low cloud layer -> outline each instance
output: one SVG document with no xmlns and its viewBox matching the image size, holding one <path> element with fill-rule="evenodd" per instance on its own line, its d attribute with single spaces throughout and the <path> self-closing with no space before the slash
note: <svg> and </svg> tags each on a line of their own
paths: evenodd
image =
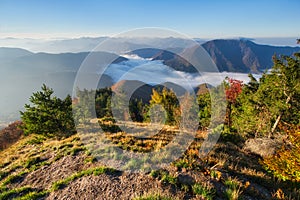
<svg viewBox="0 0 300 200">
<path fill-rule="evenodd" d="M 203 72 L 194 74 L 177 71 L 163 64 L 162 61 L 157 60 L 153 61 L 146 59 L 141 58 L 135 55 L 128 56 L 127 54 L 128 61 L 125 61 L 118 64 L 112 64 L 106 69 L 105 73 L 113 78 L 114 82 L 117 82 L 121 80 L 138 80 L 150 84 L 157 84 L 167 82 L 171 82 L 182 86 L 186 88 L 195 87 L 203 83 L 208 83 L 214 86 L 219 84 L 227 77 L 229 77 L 241 80 L 246 83 L 249 81 L 248 74 L 240 73 L 223 72 L 217 73 Z M 255 77 L 258 78 L 261 76 L 256 74 Z"/>
</svg>

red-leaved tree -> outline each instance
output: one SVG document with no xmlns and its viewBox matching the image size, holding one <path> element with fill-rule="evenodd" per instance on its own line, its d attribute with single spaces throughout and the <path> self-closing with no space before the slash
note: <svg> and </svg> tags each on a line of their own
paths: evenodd
<svg viewBox="0 0 300 200">
<path fill-rule="evenodd" d="M 242 91 L 243 83 L 244 82 L 236 79 L 230 78 L 226 78 L 228 84 L 226 88 L 225 95 L 226 93 L 226 100 L 228 101 L 227 114 L 227 122 L 229 127 L 231 127 L 232 122 L 231 118 L 232 106 L 233 105 L 236 103 L 236 100 L 239 95 Z"/>
</svg>

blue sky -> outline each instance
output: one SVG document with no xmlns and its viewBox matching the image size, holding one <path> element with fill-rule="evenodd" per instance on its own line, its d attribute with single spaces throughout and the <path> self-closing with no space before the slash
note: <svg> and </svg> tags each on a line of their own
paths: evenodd
<svg viewBox="0 0 300 200">
<path fill-rule="evenodd" d="M 253 0 L 249 1 L 239 0 L 214 0 L 200 1 L 158 0 L 151 0 L 147 1 L 143 0 L 109 0 L 105 1 L 89 0 L 53 0 L 49 1 L 35 0 L 0 0 L 0 38 L 7 37 L 55 38 L 60 37 L 101 36 L 105 35 L 108 36 L 132 29 L 146 27 L 159 27 L 172 29 L 192 37 L 207 38 L 248 37 L 300 37 L 300 28 L 299 24 L 300 18 L 300 0 Z"/>
</svg>

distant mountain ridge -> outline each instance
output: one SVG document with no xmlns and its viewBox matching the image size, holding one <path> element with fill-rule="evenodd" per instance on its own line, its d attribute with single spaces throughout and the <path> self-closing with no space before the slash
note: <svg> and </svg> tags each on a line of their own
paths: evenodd
<svg viewBox="0 0 300 200">
<path fill-rule="evenodd" d="M 283 47 L 264 45 L 260 45 L 248 40 L 213 40 L 202 44 L 203 47 L 209 54 L 214 61 L 220 71 L 250 73 L 248 72 L 257 73 L 262 72 L 267 69 L 269 69 L 273 66 L 272 57 L 276 54 L 277 56 L 282 55 L 287 55 L 289 56 L 296 52 L 300 52 L 300 47 Z"/>
<path fill-rule="evenodd" d="M 219 71 L 248 73 L 260 73 L 266 70 L 271 68 L 273 65 L 272 57 L 276 54 L 277 56 L 282 55 L 291 55 L 296 52 L 300 52 L 300 47 L 294 47 L 282 46 L 284 47 L 257 44 L 251 41 L 243 39 L 237 40 L 229 40 L 222 39 L 218 40 L 214 40 L 206 42 L 202 46 L 207 52 L 215 63 Z M 169 51 L 165 50 L 158 49 L 152 48 L 146 48 L 133 51 L 130 53 L 136 54 L 141 57 L 146 58 L 151 58 L 154 60 L 162 60 L 164 64 L 168 65 L 176 70 L 187 72 L 196 72 L 196 71 L 191 64 L 180 56 L 180 52 L 178 55 Z M 186 52 L 188 54 L 193 52 Z M 190 55 L 186 56 L 190 58 Z"/>
<path fill-rule="evenodd" d="M 69 38 L 56 38 L 48 39 L 18 38 L 0 38 L 0 46 L 23 48 L 33 52 L 62 53 L 71 52 L 75 53 L 82 52 L 87 52 L 91 51 L 101 43 L 110 40 L 110 44 L 113 46 L 126 42 L 128 44 L 124 44 L 132 49 L 131 50 L 138 48 L 134 48 L 143 45 L 144 49 L 147 46 L 151 48 L 155 47 L 161 49 L 168 47 L 173 48 L 183 48 L 187 46 L 192 42 L 193 43 L 198 42 L 196 43 L 202 44 L 210 40 L 203 38 L 190 38 L 162 37 L 153 38 L 147 37 L 135 37 L 129 38 L 127 37 L 113 38 L 105 36 L 100 36 L 98 37 L 91 37 Z M 244 39 L 251 40 L 258 44 L 268 44 L 274 46 L 297 46 L 295 41 L 296 37 L 282 37 L 278 38 L 274 37 L 262 38 L 249 38 L 240 37 L 231 39 Z"/>
<path fill-rule="evenodd" d="M 226 71 L 228 72 L 255 73 L 259 73 L 271 68 L 273 64 L 272 59 L 275 53 L 278 55 L 291 55 L 296 52 L 300 52 L 300 47 L 277 46 L 263 45 L 257 44 L 249 40 L 242 39 L 238 40 L 232 39 L 220 39 L 216 40 L 213 40 L 203 43 L 202 46 L 209 54 L 220 72 Z M 52 71 L 54 66 L 58 71 L 63 70 L 69 70 L 76 71 L 83 61 L 89 54 L 89 52 L 52 54 L 46 53 L 33 53 L 24 49 L 16 48 L 10 48 L 0 47 L 0 63 L 7 63 L 4 65 L 20 68 L 27 67 L 36 70 L 48 70 Z M 196 72 L 193 66 L 187 61 L 180 56 L 183 49 L 179 48 L 173 48 L 172 51 L 147 47 L 128 52 L 140 56 L 140 57 L 155 60 L 162 60 L 164 64 L 169 66 L 179 71 L 190 72 Z M 114 61 L 117 63 L 126 60 L 125 58 L 121 59 Z M 195 52 L 189 52 L 186 54 L 193 53 Z M 110 53 L 106 53 L 107 56 Z"/>
<path fill-rule="evenodd" d="M 28 56 L 33 54 L 35 54 L 27 50 L 19 48 L 12 48 L 4 47 L 0 47 L 0 60 L 9 60 L 24 56 Z"/>
</svg>

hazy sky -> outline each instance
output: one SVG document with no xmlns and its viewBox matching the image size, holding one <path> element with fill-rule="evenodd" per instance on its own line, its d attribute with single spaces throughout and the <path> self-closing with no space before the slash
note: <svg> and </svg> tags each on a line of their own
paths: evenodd
<svg viewBox="0 0 300 200">
<path fill-rule="evenodd" d="M 300 29 L 299 23 L 300 19 L 300 0 L 231 0 L 208 0 L 204 1 L 198 0 L 191 1 L 167 0 L 109 0 L 105 1 L 89 0 L 50 0 L 46 1 L 38 0 L 0 0 L 0 37 L 15 37 L 46 38 L 114 35 L 134 28 L 151 27 L 159 27 L 172 29 L 188 35 L 192 37 L 209 38 L 240 37 L 299 37 Z"/>
</svg>

